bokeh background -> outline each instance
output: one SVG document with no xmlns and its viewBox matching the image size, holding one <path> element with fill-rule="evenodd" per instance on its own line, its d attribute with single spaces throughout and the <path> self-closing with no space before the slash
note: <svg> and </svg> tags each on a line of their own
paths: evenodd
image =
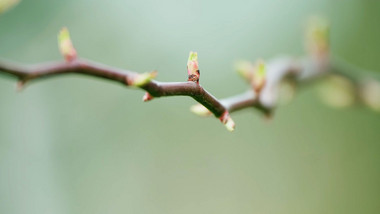
<svg viewBox="0 0 380 214">
<path fill-rule="evenodd" d="M 21 93 L 17 92 L 15 81 L 3 75 L 0 79 L 0 213 L 79 213 L 166 213 L 267 213 L 309 213 L 380 213 L 380 115 L 365 108 L 356 107 L 340 110 L 330 108 L 321 103 L 312 87 L 300 91 L 293 102 L 278 109 L 272 122 L 265 121 L 255 110 L 248 109 L 231 115 L 237 124 L 236 131 L 230 134 L 218 120 L 211 118 L 200 118 L 190 113 L 189 107 L 196 102 L 186 96 L 157 99 L 147 103 L 140 102 L 144 91 L 127 89 L 115 83 L 80 75 L 70 75 L 32 83 Z M 310 15 L 322 15 L 330 20 L 332 50 L 334 54 L 364 69 L 380 71 L 380 2 L 369 0 L 356 1 L 302 0 L 267 1 L 199 1 L 157 1 L 23 0 L 18 6 L 0 16 L 0 58 L 27 63 L 33 63 L 61 59 L 57 46 L 56 34 L 63 25 L 69 28 L 75 46 L 80 56 L 111 65 L 141 72 L 158 69 L 160 81 L 186 81 L 186 63 L 189 50 L 198 51 L 202 74 L 200 83 L 218 98 L 230 96 L 244 91 L 248 86 L 233 72 L 233 61 L 240 59 L 255 60 L 260 57 L 267 59 L 283 54 L 295 56 L 304 56 L 303 37 L 304 24 Z"/>
</svg>

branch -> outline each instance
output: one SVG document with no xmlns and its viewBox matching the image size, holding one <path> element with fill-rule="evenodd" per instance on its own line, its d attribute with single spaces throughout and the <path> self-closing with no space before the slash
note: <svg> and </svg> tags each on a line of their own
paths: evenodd
<svg viewBox="0 0 380 214">
<path fill-rule="evenodd" d="M 213 95 L 206 91 L 199 83 L 200 72 L 198 66 L 198 58 L 197 53 L 190 52 L 189 60 L 187 64 L 188 76 L 188 82 L 159 82 L 152 79 L 156 76 L 155 72 L 142 74 L 127 70 L 108 66 L 87 60 L 78 58 L 77 53 L 72 44 L 67 29 L 63 28 L 58 37 L 60 50 L 66 61 L 58 62 L 54 62 L 23 66 L 16 63 L 5 62 L 0 60 L 0 73 L 6 74 L 15 77 L 19 80 L 18 86 L 22 88 L 25 84 L 38 79 L 43 79 L 60 75 L 73 73 L 86 75 L 118 82 L 126 86 L 130 86 L 141 89 L 147 92 L 142 100 L 147 101 L 157 97 L 174 96 L 189 96 L 196 100 L 199 104 L 192 107 L 191 110 L 195 113 L 202 116 L 213 115 L 221 120 L 228 130 L 232 131 L 235 125 L 229 114 L 246 108 L 255 108 L 267 116 L 271 116 L 278 103 L 283 82 L 291 82 L 293 89 L 297 86 L 309 85 L 310 82 L 320 79 L 325 76 L 335 73 L 346 78 L 355 86 L 355 90 L 359 92 L 360 86 L 359 81 L 351 75 L 347 75 L 343 74 L 342 70 L 346 69 L 329 57 L 326 41 L 319 38 L 318 43 L 314 44 L 311 54 L 307 57 L 296 59 L 288 57 L 282 57 L 274 59 L 266 63 L 260 61 L 254 65 L 247 63 L 240 73 L 249 83 L 250 89 L 243 93 L 238 95 L 220 100 L 216 99 Z M 374 86 L 372 84 L 370 89 L 365 97 L 370 98 L 370 104 L 380 109 L 380 98 L 374 101 L 371 97 Z M 378 88 L 380 95 L 380 84 Z M 368 103 L 368 99 L 363 101 Z M 342 82 L 341 78 L 338 82 Z M 345 87 L 348 83 L 344 83 Z"/>
<path fill-rule="evenodd" d="M 83 59 L 73 59 L 75 60 L 69 61 L 43 63 L 35 65 L 21 65 L 4 61 L 0 61 L 0 71 L 6 74 L 16 77 L 19 81 L 19 87 L 23 87 L 27 83 L 33 80 L 44 79 L 60 75 L 73 73 L 86 75 L 118 82 L 126 86 L 135 86 L 134 82 L 141 74 L 127 70 L 112 67 L 95 62 Z M 222 116 L 225 111 L 234 112 L 249 107 L 253 107 L 265 114 L 270 114 L 274 104 L 266 105 L 258 100 L 255 92 L 250 90 L 240 95 L 222 100 L 220 101 L 213 96 L 200 85 L 193 81 L 181 82 L 161 82 L 151 80 L 139 87 L 154 97 L 177 96 L 189 96 L 193 98 L 205 107 L 218 118 Z M 283 77 L 294 72 L 293 63 L 290 59 L 273 61 L 273 66 L 269 66 L 271 72 L 268 73 L 268 79 L 267 83 L 263 89 L 262 97 L 269 97 L 273 96 L 271 91 Z"/>
<path fill-rule="evenodd" d="M 82 74 L 118 82 L 126 86 L 136 86 L 134 83 L 141 74 L 134 72 L 108 66 L 82 59 L 76 59 L 69 62 L 60 62 L 44 63 L 36 65 L 22 66 L 12 63 L 0 61 L 0 71 L 15 77 L 19 80 L 19 84 L 23 85 L 33 80 L 47 78 L 60 75 L 73 73 Z M 186 82 L 167 82 L 167 83 L 151 80 L 139 87 L 147 92 L 154 97 L 175 96 L 190 96 L 210 110 L 216 117 L 220 117 L 227 109 L 213 96 L 200 85 L 195 82 L 190 81 Z"/>
<path fill-rule="evenodd" d="M 278 103 L 280 94 L 280 87 L 283 81 L 290 81 L 296 85 L 300 85 L 310 81 L 315 80 L 329 72 L 329 67 L 327 63 L 327 59 L 319 59 L 317 60 L 310 58 L 295 59 L 287 57 L 282 57 L 271 60 L 267 63 L 267 67 L 265 85 L 258 91 L 251 89 L 239 95 L 227 98 L 221 100 L 222 103 L 230 113 L 249 107 L 253 107 L 261 111 L 265 116 L 271 116 Z M 253 71 L 246 71 L 252 73 Z"/>
</svg>

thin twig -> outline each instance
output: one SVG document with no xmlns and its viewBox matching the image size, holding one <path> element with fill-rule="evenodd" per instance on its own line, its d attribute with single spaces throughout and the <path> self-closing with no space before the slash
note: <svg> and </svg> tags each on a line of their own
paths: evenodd
<svg viewBox="0 0 380 214">
<path fill-rule="evenodd" d="M 92 76 L 118 82 L 126 86 L 130 86 L 136 76 L 137 78 L 138 73 L 108 66 L 82 59 L 78 59 L 70 62 L 60 62 L 44 63 L 36 65 L 26 66 L 20 66 L 14 63 L 0 62 L 0 70 L 4 73 L 14 76 L 23 84 L 24 84 L 33 80 L 42 79 L 64 74 L 69 74 L 74 73 Z M 197 83 L 189 81 L 187 82 L 171 82 L 165 83 L 152 80 L 151 81 L 140 87 L 155 97 L 172 96 L 190 96 L 210 110 L 216 117 L 220 117 L 227 109 L 213 96 Z"/>
</svg>

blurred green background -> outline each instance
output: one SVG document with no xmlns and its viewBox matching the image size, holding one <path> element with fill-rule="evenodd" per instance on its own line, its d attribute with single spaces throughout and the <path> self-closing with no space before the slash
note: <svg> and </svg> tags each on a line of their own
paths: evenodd
<svg viewBox="0 0 380 214">
<path fill-rule="evenodd" d="M 315 95 L 315 88 L 305 88 L 292 103 L 277 110 L 273 121 L 267 122 L 254 110 L 248 109 L 232 115 L 238 127 L 230 134 L 217 119 L 196 117 L 188 109 L 195 101 L 187 97 L 174 97 L 157 99 L 147 103 L 140 102 L 144 91 L 127 89 L 118 84 L 76 74 L 32 83 L 20 94 L 15 89 L 16 81 L 4 76 L 0 77 L 0 213 L 92 213 L 166 213 L 220 213 L 287 213 L 291 214 L 300 213 L 380 213 L 380 115 L 365 108 L 332 109 L 323 105 Z M 303 32 L 305 22 L 310 15 L 320 14 L 331 20 L 332 52 L 362 68 L 380 71 L 380 2 L 370 0 L 354 1 L 313 1 L 295 0 L 273 1 L 199 1 L 157 1 L 23 0 L 18 6 L 0 16 L 0 57 L 15 61 L 31 63 L 61 59 L 55 37 L 62 26 L 67 26 L 80 56 L 111 65 L 142 72 L 158 69 L 160 81 L 186 81 L 186 63 L 189 50 L 198 51 L 201 73 L 201 84 L 218 98 L 230 96 L 244 91 L 248 87 L 234 72 L 232 67 L 234 60 L 243 59 L 254 60 L 260 57 L 268 59 L 280 54 L 299 56 L 304 55 Z"/>
</svg>

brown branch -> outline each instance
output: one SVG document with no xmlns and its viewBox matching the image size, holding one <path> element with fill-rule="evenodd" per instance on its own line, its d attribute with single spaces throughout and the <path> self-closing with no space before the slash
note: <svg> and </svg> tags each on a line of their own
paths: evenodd
<svg viewBox="0 0 380 214">
<path fill-rule="evenodd" d="M 277 58 L 267 63 L 267 82 L 260 93 L 255 93 L 252 89 L 242 94 L 220 100 L 229 112 L 237 111 L 246 108 L 254 107 L 261 110 L 264 114 L 270 116 L 278 104 L 281 84 L 282 81 L 288 81 L 292 83 L 294 87 L 299 88 L 305 86 L 309 86 L 315 82 L 326 81 L 334 87 L 329 86 L 327 97 L 326 94 L 320 94 L 327 105 L 340 108 L 355 104 L 363 105 L 376 111 L 380 111 L 380 84 L 377 80 L 380 76 L 372 71 L 367 71 L 349 64 L 343 60 L 336 57 L 326 56 L 311 56 L 299 59 L 285 58 Z M 342 98 L 340 94 L 344 91 L 344 96 L 352 96 L 343 103 L 339 103 Z M 333 98 L 333 103 L 330 102 Z"/>
<path fill-rule="evenodd" d="M 280 89 L 281 82 L 285 80 L 289 80 L 299 85 L 301 85 L 312 80 L 315 80 L 327 73 L 330 72 L 327 59 L 320 59 L 316 60 L 311 58 L 295 59 L 287 57 L 280 58 L 277 58 L 272 60 L 267 63 L 267 67 L 266 82 L 262 90 L 258 93 L 251 89 L 241 94 L 220 100 L 221 102 L 230 113 L 243 109 L 252 107 L 262 112 L 264 115 L 269 116 L 273 113 L 274 109 L 277 105 Z"/>
<path fill-rule="evenodd" d="M 58 42 L 60 51 L 66 62 L 55 62 L 26 66 L 21 66 L 17 63 L 3 62 L 0 61 L 0 73 L 6 74 L 16 77 L 19 81 L 19 87 L 33 80 L 42 79 L 64 74 L 77 73 L 118 82 L 126 86 L 132 86 L 140 88 L 147 92 L 142 100 L 147 101 L 155 97 L 174 96 L 190 96 L 201 104 L 191 110 L 200 115 L 210 115 L 211 113 L 222 121 L 230 131 L 234 129 L 234 123 L 228 114 L 245 108 L 255 108 L 269 117 L 277 105 L 279 98 L 280 87 L 283 81 L 290 80 L 293 84 L 298 86 L 303 85 L 320 77 L 333 72 L 341 74 L 342 66 L 336 66 L 340 63 L 332 63 L 328 53 L 328 49 L 327 26 L 318 24 L 312 29 L 309 40 L 309 45 L 310 53 L 309 57 L 301 59 L 295 59 L 287 57 L 277 58 L 265 64 L 261 61 L 254 67 L 250 66 L 247 72 L 242 74 L 252 87 L 245 93 L 221 100 L 220 101 L 204 89 L 199 83 L 199 79 L 200 75 L 198 65 L 198 57 L 196 52 L 190 52 L 189 59 L 187 64 L 188 78 L 188 82 L 159 82 L 152 79 L 156 73 L 146 74 L 142 74 L 122 69 L 112 67 L 78 58 L 77 53 L 71 41 L 67 28 L 62 28 L 58 35 Z M 351 82 L 355 82 L 355 86 L 358 86 L 356 79 L 350 75 L 346 75 Z M 319 34 L 319 38 L 314 36 Z"/>
<path fill-rule="evenodd" d="M 0 70 L 4 73 L 14 76 L 23 84 L 33 80 L 46 78 L 64 74 L 77 73 L 115 81 L 130 87 L 134 80 L 139 74 L 135 72 L 111 67 L 86 60 L 79 59 L 69 62 L 55 62 L 29 66 L 21 66 L 11 63 L 0 62 Z M 190 96 L 210 110 L 216 117 L 220 117 L 227 109 L 213 96 L 197 83 L 189 81 L 187 82 L 174 82 L 166 83 L 152 80 L 140 87 L 155 97 L 172 96 Z"/>
<path fill-rule="evenodd" d="M 234 124 L 228 113 L 233 112 L 246 108 L 255 108 L 269 117 L 277 105 L 281 83 L 285 80 L 290 80 L 296 85 L 302 85 L 331 72 L 332 68 L 336 69 L 336 63 L 331 63 L 326 50 L 324 48 L 322 52 L 315 52 L 307 58 L 301 59 L 295 59 L 287 57 L 277 58 L 267 63 L 266 66 L 261 61 L 255 68 L 250 67 L 249 72 L 243 75 L 250 82 L 251 89 L 242 94 L 220 100 L 217 99 L 203 88 L 199 83 L 199 71 L 197 57 L 197 53 L 190 52 L 187 68 L 189 78 L 187 82 L 159 82 L 151 79 L 156 75 L 154 73 L 148 74 L 142 74 L 122 69 L 112 67 L 82 59 L 77 58 L 77 53 L 73 46 L 67 29 L 63 28 L 60 32 L 58 38 L 60 50 L 66 61 L 62 62 L 55 62 L 26 66 L 21 66 L 16 63 L 12 63 L 0 62 L 0 70 L 1 72 L 18 78 L 20 87 L 33 80 L 42 79 L 64 74 L 77 73 L 118 82 L 126 86 L 134 86 L 142 89 L 147 92 L 144 98 L 144 102 L 155 97 L 174 96 L 190 96 L 202 105 L 191 109 L 196 113 L 200 115 L 208 115 L 213 114 L 223 122 L 229 130 L 233 130 Z"/>
<path fill-rule="evenodd" d="M 280 81 L 287 76 L 298 74 L 302 74 L 302 68 L 297 61 L 289 58 L 281 58 L 268 63 L 268 67 L 267 82 L 258 96 L 252 89 L 240 95 L 221 100 L 220 101 L 208 92 L 200 85 L 195 82 L 190 81 L 184 82 L 160 82 L 153 80 L 139 87 L 154 97 L 175 96 L 190 96 L 204 106 L 218 118 L 222 116 L 225 111 L 234 112 L 249 107 L 253 107 L 267 115 L 270 114 L 275 106 L 275 101 L 271 97 L 276 97 L 277 87 Z M 74 73 L 92 76 L 118 82 L 126 86 L 131 86 L 134 80 L 139 74 L 135 72 L 108 66 L 87 60 L 81 59 L 77 59 L 67 62 L 53 62 L 27 66 L 21 66 L 16 63 L 0 62 L 0 71 L 18 78 L 19 82 L 21 86 L 33 80 L 42 79 L 64 74 L 69 74 Z"/>
<path fill-rule="evenodd" d="M 138 87 L 146 91 L 153 97 L 178 96 L 190 96 L 204 106 L 216 117 L 221 119 L 225 112 L 232 113 L 247 108 L 255 108 L 265 115 L 270 116 L 277 105 L 281 82 L 285 80 L 290 80 L 299 86 L 305 85 L 309 85 L 310 81 L 314 81 L 326 75 L 334 72 L 347 77 L 353 82 L 358 82 L 351 74 L 346 75 L 342 74 L 342 66 L 338 66 L 327 58 L 318 59 L 312 58 L 295 59 L 286 57 L 273 59 L 267 63 L 267 67 L 266 82 L 261 91 L 257 92 L 252 88 L 244 93 L 220 100 L 217 99 L 196 82 L 191 81 L 183 82 L 160 82 L 152 80 Z M 18 79 L 21 86 L 33 80 L 43 79 L 59 75 L 75 73 L 82 74 L 118 82 L 126 86 L 134 86 L 134 80 L 141 74 L 126 70 L 112 67 L 82 59 L 77 59 L 67 62 L 53 62 L 27 66 L 21 66 L 15 63 L 4 62 L 0 61 L 0 73 L 11 75 Z"/>
</svg>

